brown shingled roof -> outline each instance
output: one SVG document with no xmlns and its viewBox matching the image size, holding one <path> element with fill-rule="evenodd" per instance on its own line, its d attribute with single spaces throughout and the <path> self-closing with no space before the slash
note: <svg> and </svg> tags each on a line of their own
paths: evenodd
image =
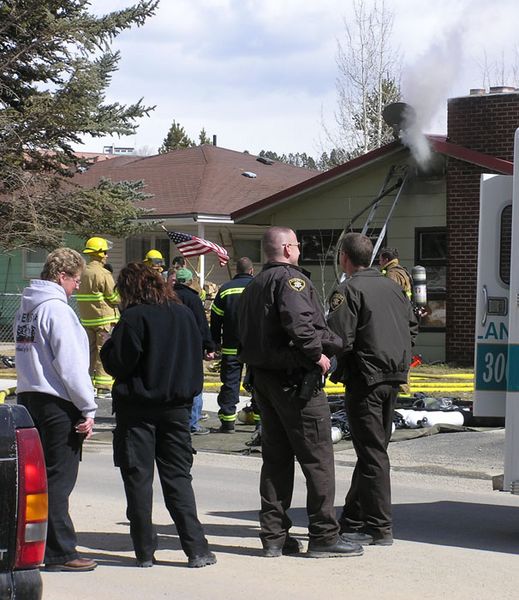
<svg viewBox="0 0 519 600">
<path fill-rule="evenodd" d="M 209 145 L 204 145 L 149 157 L 119 157 L 92 165 L 86 172 L 76 175 L 74 181 L 85 187 L 92 187 L 103 177 L 116 181 L 135 180 L 145 180 L 145 192 L 154 195 L 142 203 L 142 207 L 154 209 L 154 216 L 170 216 L 191 214 L 228 215 L 233 211 L 245 207 L 313 176 L 318 172 L 277 162 L 267 165 L 256 160 L 256 156 Z M 256 178 L 249 178 L 243 175 L 244 171 L 256 173 Z"/>
</svg>

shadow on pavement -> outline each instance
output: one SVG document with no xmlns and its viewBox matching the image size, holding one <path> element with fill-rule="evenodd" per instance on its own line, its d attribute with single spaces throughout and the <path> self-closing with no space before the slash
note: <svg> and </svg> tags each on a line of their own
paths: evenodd
<svg viewBox="0 0 519 600">
<path fill-rule="evenodd" d="M 445 501 L 427 503 L 403 504 L 393 505 L 394 527 L 394 540 L 405 540 L 424 543 L 513 554 L 519 554 L 519 507 Z M 211 516 L 257 521 L 257 511 L 242 511 L 240 512 L 210 512 Z M 305 528 L 308 522 L 305 509 L 297 507 L 289 510 L 289 515 L 294 525 Z M 212 525 L 207 527 L 207 534 L 212 527 L 211 535 L 224 536 L 228 530 L 230 535 L 235 535 L 231 531 L 232 525 Z"/>
</svg>

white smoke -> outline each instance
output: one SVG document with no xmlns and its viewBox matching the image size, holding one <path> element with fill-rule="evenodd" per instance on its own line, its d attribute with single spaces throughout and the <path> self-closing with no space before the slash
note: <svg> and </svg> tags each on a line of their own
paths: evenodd
<svg viewBox="0 0 519 600">
<path fill-rule="evenodd" d="M 423 132 L 428 126 L 440 107 L 444 105 L 447 96 L 452 85 L 461 69 L 462 53 L 461 38 L 457 29 L 453 28 L 448 36 L 441 40 L 436 42 L 410 67 L 405 71 L 402 88 L 405 101 L 413 107 L 414 111 L 407 111 L 401 138 L 404 143 L 409 146 L 415 159 L 421 167 L 425 169 L 432 155 L 428 141 Z"/>
</svg>

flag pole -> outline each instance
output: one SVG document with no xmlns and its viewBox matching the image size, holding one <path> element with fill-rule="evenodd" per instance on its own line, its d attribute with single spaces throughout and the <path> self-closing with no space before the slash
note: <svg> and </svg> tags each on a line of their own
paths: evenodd
<svg viewBox="0 0 519 600">
<path fill-rule="evenodd" d="M 199 277 L 201 290 L 205 289 L 204 288 L 205 278 L 205 255 L 201 254 L 199 258 L 200 259 L 199 266 Z M 198 231 L 197 236 L 200 238 L 205 239 L 205 224 L 199 222 L 197 223 Z"/>
</svg>

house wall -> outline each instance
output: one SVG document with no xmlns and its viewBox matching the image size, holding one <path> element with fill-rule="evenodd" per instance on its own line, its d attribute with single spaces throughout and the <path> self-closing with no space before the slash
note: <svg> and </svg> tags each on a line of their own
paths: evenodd
<svg viewBox="0 0 519 600">
<path fill-rule="evenodd" d="M 477 166 L 449 158 L 447 166 L 447 216 L 449 261 L 448 276 L 448 298 L 446 355 L 447 361 L 468 365 L 473 365 L 476 300 L 480 176 L 482 172 L 490 172 Z M 451 99 L 448 104 L 448 137 L 450 142 L 509 161 L 513 160 L 514 133 L 519 124 L 519 93 L 492 94 Z"/>
<path fill-rule="evenodd" d="M 250 225 L 241 225 L 231 224 L 227 225 L 206 224 L 204 234 L 205 238 L 226 248 L 230 257 L 228 266 L 221 267 L 217 257 L 214 253 L 205 254 L 205 266 L 206 280 L 220 285 L 234 276 L 236 260 L 242 257 L 234 251 L 235 241 L 239 239 L 256 240 L 259 245 L 265 227 Z M 129 260 L 126 250 L 126 240 L 120 239 L 113 239 L 113 247 L 109 255 L 109 261 L 114 269 L 114 276 L 116 279 L 120 270 Z M 138 236 L 150 242 L 144 245 L 149 249 L 153 248 L 156 240 L 169 241 L 169 261 L 175 256 L 181 255 L 174 243 L 168 240 L 166 233 L 161 228 L 157 230 L 143 233 Z M 169 225 L 169 229 L 197 235 L 197 227 L 193 225 Z M 195 257 L 187 261 L 187 266 L 194 272 L 198 272 L 200 267 L 199 258 Z M 260 269 L 262 264 L 262 258 L 254 263 L 256 271 Z"/>
<path fill-rule="evenodd" d="M 299 195 L 294 199 L 283 203 L 268 213 L 269 225 L 277 225 L 288 226 L 295 230 L 316 229 L 342 229 L 349 223 L 350 219 L 376 197 L 380 190 L 390 166 L 395 163 L 394 159 L 372 169 L 364 169 L 361 173 L 326 187 L 321 186 L 318 190 Z M 418 177 L 410 180 L 404 189 L 398 204 L 389 223 L 387 234 L 387 246 L 399 248 L 400 262 L 410 270 L 415 263 L 415 228 L 439 226 L 445 227 L 445 181 L 443 177 Z M 428 361 L 445 361 L 445 332 L 420 332 L 415 350 Z M 303 265 L 311 272 L 313 281 L 322 299 L 327 297 L 335 285 L 333 266 Z M 373 227 L 380 227 L 383 223 L 392 200 L 385 199 L 379 210 L 379 217 L 373 221 Z M 367 216 L 366 212 L 353 226 L 361 229 Z M 404 151 L 405 158 L 400 157 L 399 164 L 406 164 L 407 155 Z"/>
</svg>

